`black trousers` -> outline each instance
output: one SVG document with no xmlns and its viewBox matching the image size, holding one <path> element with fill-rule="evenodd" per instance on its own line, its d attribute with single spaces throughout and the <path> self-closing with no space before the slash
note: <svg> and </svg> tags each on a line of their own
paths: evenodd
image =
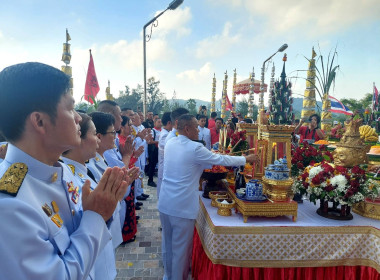
<svg viewBox="0 0 380 280">
<path fill-rule="evenodd" d="M 155 171 L 156 166 L 158 162 L 158 149 L 154 144 L 154 147 L 149 147 L 148 150 L 148 157 L 149 161 L 147 173 L 149 178 L 148 181 L 153 181 L 153 178 Z"/>
</svg>

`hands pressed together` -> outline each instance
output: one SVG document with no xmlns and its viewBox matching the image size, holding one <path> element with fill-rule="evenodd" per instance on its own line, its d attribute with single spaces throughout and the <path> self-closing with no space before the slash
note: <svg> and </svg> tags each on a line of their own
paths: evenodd
<svg viewBox="0 0 380 280">
<path fill-rule="evenodd" d="M 94 191 L 90 191 L 90 181 L 86 181 L 82 188 L 82 205 L 84 211 L 89 210 L 93 211 L 102 216 L 106 222 L 112 215 L 118 203 L 123 197 L 128 187 L 134 180 L 138 178 L 140 172 L 138 167 L 134 167 L 130 169 L 115 167 L 106 169 L 103 175 Z"/>
</svg>

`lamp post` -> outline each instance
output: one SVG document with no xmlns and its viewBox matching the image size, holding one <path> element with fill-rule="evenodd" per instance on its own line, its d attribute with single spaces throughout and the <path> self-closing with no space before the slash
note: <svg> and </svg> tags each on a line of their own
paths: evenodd
<svg viewBox="0 0 380 280">
<path fill-rule="evenodd" d="M 146 42 L 147 42 L 151 39 L 152 29 L 153 27 L 157 27 L 158 26 L 158 22 L 156 22 L 157 19 L 168 10 L 174 10 L 183 3 L 184 0 L 173 0 L 165 10 L 161 12 L 156 16 L 144 25 L 143 30 L 143 51 L 144 71 L 144 92 L 143 109 L 144 117 L 146 117 L 147 109 L 147 98 L 146 79 Z M 146 28 L 150 25 L 151 25 L 150 35 L 146 35 Z"/>
<path fill-rule="evenodd" d="M 279 52 L 283 52 L 288 46 L 287 44 L 283 44 L 276 52 L 263 62 L 262 68 L 261 71 L 261 84 L 259 102 L 259 110 L 264 110 L 264 77 L 265 63 L 268 61 Z"/>
</svg>

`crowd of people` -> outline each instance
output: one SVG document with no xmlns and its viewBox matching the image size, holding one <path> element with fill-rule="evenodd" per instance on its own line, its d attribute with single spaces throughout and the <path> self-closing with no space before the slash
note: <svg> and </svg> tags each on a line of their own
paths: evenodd
<svg viewBox="0 0 380 280">
<path fill-rule="evenodd" d="M 3 160 L 0 165 L 0 218 L 5 225 L 0 232 L 0 245 L 2 249 L 0 271 L 7 271 L 7 279 L 112 279 L 116 278 L 115 250 L 120 244 L 134 241 L 136 237 L 139 210 L 150 196 L 144 193 L 143 178 L 148 177 L 148 187 L 157 188 L 158 204 L 162 229 L 162 247 L 165 279 L 186 279 L 189 271 L 191 247 L 194 224 L 198 211 L 198 182 L 203 170 L 214 165 L 235 166 L 258 160 L 255 155 L 231 156 L 217 154 L 210 151 L 224 121 L 213 114 L 208 120 L 205 109 L 197 117 L 189 114 L 186 108 L 178 108 L 161 116 L 148 112 L 146 117 L 130 108 L 121 108 L 113 101 L 105 100 L 100 102 L 95 113 L 76 112 L 74 99 L 69 92 L 70 78 L 59 70 L 45 64 L 30 62 L 11 66 L 0 71 L 0 131 L 6 142 L 0 145 L 0 156 Z M 157 171 L 157 182 L 153 178 Z"/>
<path fill-rule="evenodd" d="M 144 193 L 143 178 L 147 175 L 149 187 L 156 188 L 162 231 L 162 253 L 164 268 L 164 279 L 186 279 L 189 271 L 194 224 L 199 210 L 198 195 L 198 185 L 202 171 L 214 165 L 237 166 L 258 161 L 256 155 L 236 156 L 222 155 L 211 151 L 214 144 L 219 141 L 219 134 L 224 122 L 214 111 L 208 116 L 206 107 L 201 106 L 196 116 L 191 115 L 186 108 L 178 108 L 170 112 L 164 112 L 161 117 L 153 112 L 148 112 L 146 117 L 130 108 L 121 108 L 114 101 L 106 100 L 99 102 L 97 110 L 89 114 L 74 110 L 75 101 L 69 92 L 70 79 L 63 72 L 42 63 L 22 63 L 5 68 L 0 74 L 0 124 L 0 132 L 7 142 L 0 146 L 0 208 L 0 218 L 5 225 L 0 232 L 0 245 L 2 249 L 0 271 L 7 271 L 8 279 L 116 279 L 115 252 L 118 245 L 135 241 L 139 217 L 138 212 L 149 195 Z M 308 127 L 303 127 L 301 122 L 295 129 L 302 139 L 321 139 L 325 136 L 318 126 L 320 117 L 311 115 Z M 236 123 L 246 121 L 238 114 L 227 122 L 228 134 L 236 130 Z"/>
</svg>

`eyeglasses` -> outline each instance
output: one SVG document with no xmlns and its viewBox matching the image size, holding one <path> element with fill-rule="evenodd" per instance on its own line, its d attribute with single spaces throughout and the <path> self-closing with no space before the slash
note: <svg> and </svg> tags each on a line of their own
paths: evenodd
<svg viewBox="0 0 380 280">
<path fill-rule="evenodd" d="M 115 136 L 116 135 L 116 131 L 114 130 L 109 132 L 103 133 L 106 135 L 107 134 L 111 134 Z"/>
</svg>

